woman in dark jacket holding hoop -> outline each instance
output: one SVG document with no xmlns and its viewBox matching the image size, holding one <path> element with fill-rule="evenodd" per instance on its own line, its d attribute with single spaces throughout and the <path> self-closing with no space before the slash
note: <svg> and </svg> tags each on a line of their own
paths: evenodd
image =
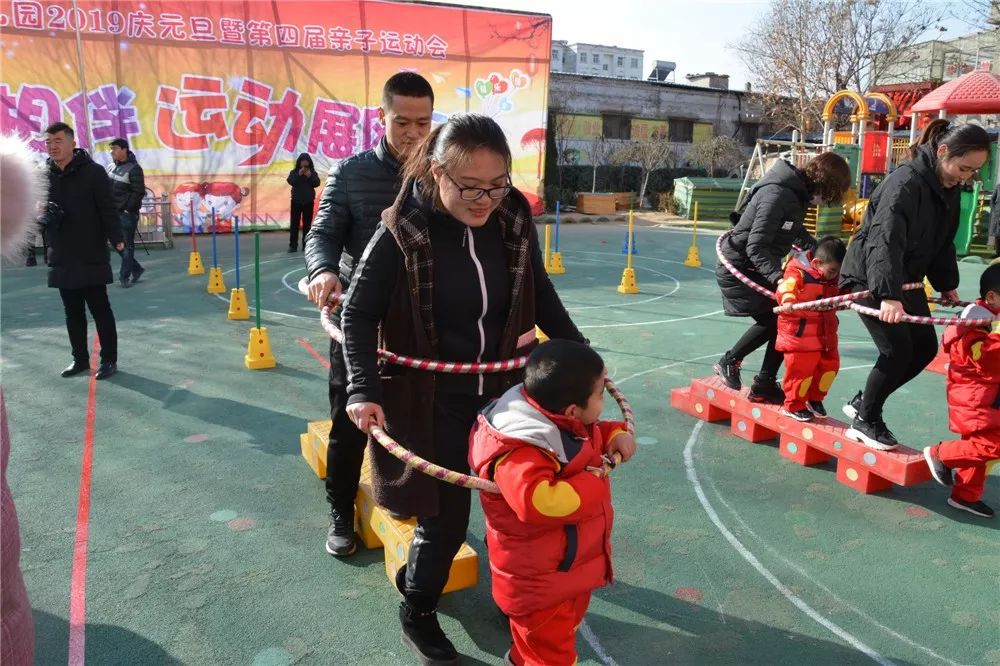
<svg viewBox="0 0 1000 666">
<path fill-rule="evenodd" d="M 879 318 L 860 315 L 880 354 L 864 387 L 843 409 L 854 420 L 846 435 L 876 450 L 892 450 L 899 444 L 883 420 L 882 411 L 888 396 L 918 375 L 936 355 L 938 344 L 934 326 L 900 323 L 903 314 L 929 316 L 928 302 L 923 289 L 903 291 L 904 283 L 922 282 L 926 276 L 945 300 L 957 301 L 959 279 L 954 241 L 959 224 L 960 184 L 972 178 L 988 159 L 991 141 L 985 129 L 974 125 L 954 125 L 943 119 L 931 121 L 911 150 L 911 160 L 891 173 L 873 193 L 861 227 L 848 250 L 841 272 L 841 286 L 849 291 L 872 290 L 872 296 L 857 303 L 880 310 Z"/>
<path fill-rule="evenodd" d="M 722 244 L 722 253 L 735 268 L 762 287 L 774 292 L 783 274 L 783 259 L 795 244 L 804 249 L 815 247 L 815 240 L 804 227 L 805 211 L 812 204 L 837 202 L 851 185 L 851 174 L 847 162 L 837 154 L 826 152 L 813 158 L 801 170 L 783 160 L 778 160 L 748 194 L 748 202 L 733 230 Z M 784 396 L 776 377 L 784 356 L 775 349 L 777 333 L 777 316 L 772 310 L 777 303 L 744 284 L 720 262 L 716 271 L 726 316 L 752 317 L 755 322 L 715 366 L 715 370 L 729 387 L 738 390 L 742 387 L 740 367 L 744 358 L 763 345 L 767 345 L 760 371 L 755 377 L 749 393 L 750 401 L 782 404 Z"/>
<path fill-rule="evenodd" d="M 468 473 L 468 438 L 478 413 L 488 402 L 523 379 L 523 371 L 483 374 L 445 374 L 377 362 L 377 343 L 400 355 L 460 362 L 502 361 L 528 353 L 536 344 L 536 322 L 552 337 L 585 341 L 567 313 L 546 274 L 527 200 L 510 184 L 511 152 L 501 127 L 489 117 L 459 113 L 434 130 L 406 162 L 402 189 L 366 248 L 354 276 L 343 313 L 344 346 L 349 378 L 347 414 L 366 433 L 372 423 L 379 425 L 402 446 L 443 467 Z M 389 510 L 419 517 L 405 566 L 398 571 L 397 586 L 404 597 L 399 609 L 404 641 L 423 663 L 454 663 L 458 654 L 439 626 L 435 611 L 453 559 L 465 539 L 470 510 L 471 490 L 440 481 L 401 463 L 377 444 L 368 444 L 373 464 L 373 491 L 377 503 Z"/>
</svg>

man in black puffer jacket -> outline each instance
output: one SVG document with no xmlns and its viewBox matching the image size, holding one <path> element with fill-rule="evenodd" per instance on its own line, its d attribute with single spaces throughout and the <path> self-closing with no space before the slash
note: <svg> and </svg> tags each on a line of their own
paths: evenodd
<svg viewBox="0 0 1000 666">
<path fill-rule="evenodd" d="M 118 217 L 113 204 L 110 180 L 103 167 L 94 162 L 86 151 L 75 148 L 74 132 L 67 124 L 59 122 L 46 128 L 46 145 L 50 158 L 48 162 L 49 193 L 46 211 L 42 218 L 51 249 L 49 267 L 48 286 L 59 289 L 65 311 L 67 329 L 72 348 L 73 363 L 60 373 L 65 378 L 90 370 L 85 305 L 94 318 L 100 341 L 100 366 L 96 374 L 98 380 L 106 379 L 116 372 L 117 354 L 117 333 L 115 320 L 108 298 L 106 285 L 114 280 L 107 247 L 108 240 L 120 251 L 124 249 Z"/>
<path fill-rule="evenodd" d="M 139 280 L 145 270 L 135 258 L 135 245 L 134 241 L 139 218 L 139 213 L 145 193 L 144 173 L 126 139 L 118 137 L 109 143 L 113 162 L 108 171 L 111 180 L 114 209 L 118 212 L 125 249 L 119 253 L 122 259 L 119 275 L 119 280 L 122 287 L 127 288 Z"/>
<path fill-rule="evenodd" d="M 392 206 L 402 182 L 402 161 L 430 133 L 434 95 L 430 85 L 420 74 L 401 72 L 389 78 L 384 87 L 379 117 L 385 128 L 385 135 L 377 147 L 342 161 L 330 170 L 315 220 L 306 240 L 305 255 L 308 274 L 310 299 L 321 306 L 329 297 L 338 295 L 350 282 L 356 265 L 380 222 L 382 211 Z M 332 426 L 328 441 L 326 490 L 331 509 L 331 518 L 325 548 L 332 555 L 342 557 L 354 554 L 354 504 L 367 436 L 355 427 L 345 412 L 347 379 L 342 347 L 331 339 L 329 386 Z"/>
</svg>

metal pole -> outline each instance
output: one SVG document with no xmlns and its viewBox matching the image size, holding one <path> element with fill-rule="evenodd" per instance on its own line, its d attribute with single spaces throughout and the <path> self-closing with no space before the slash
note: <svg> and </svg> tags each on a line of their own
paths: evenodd
<svg viewBox="0 0 1000 666">
<path fill-rule="evenodd" d="M 236 287 L 238 290 L 240 287 L 240 271 L 239 248 L 239 216 L 234 214 L 235 249 L 235 265 Z"/>
<path fill-rule="evenodd" d="M 195 214 L 194 210 L 193 199 L 189 205 L 190 210 L 191 222 L 191 228 L 192 250 L 193 252 L 197 252 L 197 248 L 195 230 Z"/>
<path fill-rule="evenodd" d="M 633 240 L 634 218 L 634 209 L 630 208 L 629 214 L 628 233 L 628 242 L 627 246 L 628 250 L 627 259 L 627 268 L 632 270 L 633 266 L 632 258 L 633 250 Z"/>
<path fill-rule="evenodd" d="M 556 206 L 556 218 L 555 225 L 554 248 L 554 252 L 559 252 L 559 239 L 560 217 L 560 203 L 557 199 Z"/>
<path fill-rule="evenodd" d="M 258 230 L 255 234 L 254 260 L 255 266 L 255 307 L 257 330 L 261 331 L 261 315 L 260 292 L 260 272 L 259 249 L 260 233 Z"/>
<path fill-rule="evenodd" d="M 217 243 L 216 232 L 217 234 L 216 225 L 216 212 L 213 206 L 212 211 L 212 241 L 213 263 L 213 267 L 218 267 L 217 254 Z"/>
</svg>

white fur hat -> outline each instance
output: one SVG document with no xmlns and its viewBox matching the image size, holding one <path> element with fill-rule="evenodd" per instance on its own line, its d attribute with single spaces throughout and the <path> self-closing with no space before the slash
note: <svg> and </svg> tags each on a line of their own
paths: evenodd
<svg viewBox="0 0 1000 666">
<path fill-rule="evenodd" d="M 38 216 L 38 204 L 45 200 L 47 183 L 44 172 L 38 168 L 38 164 L 26 142 L 14 136 L 0 135 L 0 249 L 3 255 L 10 257 L 17 255 L 23 250 L 27 233 Z"/>
</svg>

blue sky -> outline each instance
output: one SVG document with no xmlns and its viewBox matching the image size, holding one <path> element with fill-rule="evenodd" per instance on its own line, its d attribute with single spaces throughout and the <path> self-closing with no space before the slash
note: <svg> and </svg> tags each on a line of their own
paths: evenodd
<svg viewBox="0 0 1000 666">
<path fill-rule="evenodd" d="M 730 74 L 730 87 L 742 89 L 748 77 L 747 71 L 734 52 L 726 47 L 738 41 L 746 30 L 767 10 L 769 3 L 761 0 L 476 0 L 468 2 L 442 1 L 448 4 L 461 4 L 548 13 L 553 16 L 553 38 L 576 42 L 594 43 L 641 49 L 645 51 L 644 73 L 648 73 L 656 59 L 677 62 L 677 83 L 686 83 L 685 74 L 711 71 Z M 945 38 L 957 37 L 973 30 L 961 21 L 952 19 L 942 22 L 949 31 L 942 33 L 934 29 L 927 37 L 941 35 Z M 932 1 L 928 4 L 962 7 L 961 2 Z"/>
</svg>

